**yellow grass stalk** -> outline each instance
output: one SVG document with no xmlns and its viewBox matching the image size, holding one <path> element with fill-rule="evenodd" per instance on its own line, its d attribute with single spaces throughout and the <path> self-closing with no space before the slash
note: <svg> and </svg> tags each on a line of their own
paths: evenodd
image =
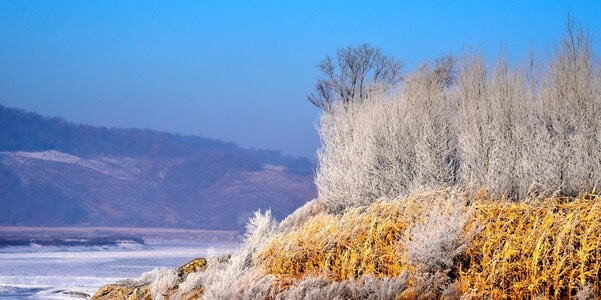
<svg viewBox="0 0 601 300">
<path fill-rule="evenodd" d="M 477 298 L 531 299 L 537 297 L 543 297 L 553 299 L 574 299 L 578 291 L 586 288 L 599 295 L 600 281 L 599 272 L 601 265 L 601 246 L 599 238 L 601 234 L 601 199 L 596 195 L 587 195 L 573 200 L 562 198 L 552 198 L 544 200 L 530 200 L 518 203 L 483 201 L 477 203 L 466 229 L 479 227 L 480 231 L 468 245 L 465 253 L 467 260 L 463 266 L 459 276 L 464 292 Z"/>
</svg>

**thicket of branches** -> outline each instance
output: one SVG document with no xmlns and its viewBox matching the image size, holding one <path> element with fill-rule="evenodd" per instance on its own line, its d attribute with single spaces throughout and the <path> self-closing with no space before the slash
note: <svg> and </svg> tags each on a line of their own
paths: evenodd
<svg viewBox="0 0 601 300">
<path fill-rule="evenodd" d="M 519 198 L 557 192 L 567 196 L 591 191 L 601 183 L 601 96 L 601 72 L 593 53 L 591 37 L 585 29 L 568 17 L 563 37 L 545 64 L 533 56 L 526 62 L 512 68 L 503 55 L 493 67 L 488 67 L 482 54 L 466 53 L 457 60 L 450 56 L 425 65 L 406 78 L 397 94 L 374 94 L 362 101 L 336 102 L 330 111 L 323 114 L 319 128 L 323 146 L 318 153 L 319 165 L 316 180 L 320 198 L 334 211 L 353 205 L 367 204 L 381 197 L 395 198 L 406 195 L 418 189 L 454 186 L 485 188 L 496 197 Z"/>
<path fill-rule="evenodd" d="M 307 97 L 309 101 L 326 112 L 331 112 L 338 101 L 344 105 L 352 102 L 366 100 L 375 90 L 384 91 L 402 81 L 401 72 L 403 64 L 393 57 L 382 54 L 380 49 L 367 44 L 363 44 L 357 47 L 348 46 L 337 51 L 336 60 L 328 56 L 317 66 L 322 76 L 317 81 L 314 92 Z"/>
</svg>

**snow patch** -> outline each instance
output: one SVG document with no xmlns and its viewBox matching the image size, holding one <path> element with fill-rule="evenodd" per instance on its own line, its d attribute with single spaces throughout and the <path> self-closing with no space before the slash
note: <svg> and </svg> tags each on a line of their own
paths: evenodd
<svg viewBox="0 0 601 300">
<path fill-rule="evenodd" d="M 55 162 L 76 165 L 97 171 L 112 177 L 123 180 L 134 180 L 142 173 L 135 165 L 135 160 L 130 158 L 110 158 L 86 159 L 70 154 L 54 150 L 47 150 L 49 151 L 29 152 L 22 151 L 12 152 L 4 152 L 20 163 L 24 163 L 26 159 L 30 159 Z"/>
</svg>

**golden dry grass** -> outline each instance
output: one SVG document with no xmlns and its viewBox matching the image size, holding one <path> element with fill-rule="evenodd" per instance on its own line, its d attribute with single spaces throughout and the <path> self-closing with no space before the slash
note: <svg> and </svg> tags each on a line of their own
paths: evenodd
<svg viewBox="0 0 601 300">
<path fill-rule="evenodd" d="M 489 201 L 483 201 L 476 204 L 475 209 L 466 227 L 478 228 L 479 232 L 470 242 L 465 252 L 467 260 L 459 277 L 464 292 L 472 295 L 476 298 L 509 299 L 529 299 L 537 297 L 556 299 L 573 298 L 579 290 L 585 287 L 591 288 L 595 295 L 599 295 L 600 281 L 601 243 L 601 198 L 596 195 L 587 195 L 573 199 L 552 198 L 544 200 L 533 200 L 516 203 Z"/>
<path fill-rule="evenodd" d="M 409 219 L 422 209 L 415 202 L 401 206 L 396 202 L 387 202 L 379 201 L 366 208 L 353 208 L 340 215 L 321 214 L 294 230 L 280 234 L 273 237 L 264 252 L 260 254 L 260 258 L 269 273 L 285 277 L 297 278 L 308 275 L 319 275 L 335 281 L 341 281 L 369 274 L 377 276 L 391 277 L 399 275 L 405 268 L 403 253 L 405 253 L 402 245 L 397 242 L 405 237 L 407 232 Z"/>
<path fill-rule="evenodd" d="M 357 208 L 340 218 L 330 215 L 320 215 L 297 231 L 293 232 L 283 237 L 278 237 L 273 240 L 263 254 L 268 272 L 274 274 L 296 276 L 313 273 L 317 273 L 336 280 L 345 280 L 359 275 L 378 272 L 384 276 L 393 276 L 401 272 L 401 268 L 388 268 L 392 265 L 399 265 L 399 261 L 395 261 L 396 256 L 383 253 L 395 253 L 391 243 L 377 247 L 371 247 L 372 243 L 381 244 L 382 241 L 396 239 L 403 229 L 404 224 L 394 224 L 390 222 L 379 222 L 378 219 L 368 220 L 359 216 L 361 214 Z M 364 227 L 372 227 L 374 231 L 378 231 L 375 237 L 367 234 L 368 229 Z M 342 222 L 353 226 L 346 228 L 342 227 Z"/>
<path fill-rule="evenodd" d="M 466 248 L 455 262 L 450 280 L 457 280 L 460 289 L 469 299 L 529 299 L 537 297 L 544 299 L 562 299 L 575 298 L 578 291 L 584 288 L 598 296 L 600 291 L 601 245 L 601 198 L 596 195 L 586 195 L 575 199 L 553 198 L 515 202 L 473 199 L 471 206 L 472 212 L 464 229 L 468 242 Z M 410 197 L 401 201 L 379 201 L 367 207 L 351 209 L 337 215 L 321 214 L 301 226 L 273 237 L 265 249 L 257 258 L 257 262 L 265 267 L 266 273 L 277 275 L 281 283 L 312 276 L 322 276 L 334 281 L 342 281 L 367 275 L 379 277 L 395 277 L 407 270 L 410 284 L 421 280 L 410 276 L 419 276 L 410 262 L 406 245 L 413 227 L 424 220 L 425 214 L 437 203 L 444 201 L 445 193 L 430 193 Z"/>
<path fill-rule="evenodd" d="M 267 273 L 274 274 L 281 278 L 298 279 L 307 276 L 322 276 L 330 280 L 342 281 L 367 275 L 378 277 L 396 277 L 406 270 L 411 272 L 411 266 L 407 263 L 409 259 L 406 244 L 411 228 L 423 221 L 426 212 L 435 205 L 442 206 L 449 191 L 437 191 L 413 195 L 403 200 L 387 201 L 378 201 L 366 207 L 352 208 L 340 214 L 319 214 L 309 221 L 293 229 L 277 234 L 271 238 L 264 251 L 258 255 L 257 261 L 266 268 Z"/>
</svg>

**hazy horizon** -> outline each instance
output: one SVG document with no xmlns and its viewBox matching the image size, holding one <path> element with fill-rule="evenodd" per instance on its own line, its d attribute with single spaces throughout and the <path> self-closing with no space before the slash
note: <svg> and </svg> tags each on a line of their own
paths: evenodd
<svg viewBox="0 0 601 300">
<path fill-rule="evenodd" d="M 0 8 L 0 104 L 74 122 L 107 127 L 143 128 L 219 139 L 236 143 L 241 147 L 280 150 L 285 154 L 314 158 L 319 142 L 315 127 L 320 112 L 306 100 L 318 75 L 315 65 L 327 55 L 334 55 L 337 49 L 368 42 L 405 63 L 404 73 L 409 73 L 420 64 L 449 53 L 459 55 L 467 46 L 482 51 L 492 60 L 501 49 L 507 52 L 510 62 L 515 63 L 527 57 L 530 50 L 544 56 L 561 34 L 567 13 L 571 12 L 577 21 L 596 32 L 601 30 L 601 3 L 594 1 L 568 1 L 536 2 L 506 1 L 501 3 L 457 1 L 441 3 L 429 1 L 416 3 L 343 1 L 286 3 L 265 1 L 193 2 L 179 3 L 116 1 L 2 1 Z M 601 45 L 597 34 L 593 42 Z"/>
</svg>

